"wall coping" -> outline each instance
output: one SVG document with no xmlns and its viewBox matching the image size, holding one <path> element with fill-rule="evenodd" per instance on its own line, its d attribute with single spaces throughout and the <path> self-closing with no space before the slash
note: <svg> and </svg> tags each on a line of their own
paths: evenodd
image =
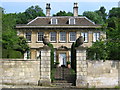
<svg viewBox="0 0 120 90">
<path fill-rule="evenodd" d="M 41 61 L 38 59 L 0 59 L 0 61 Z"/>
</svg>

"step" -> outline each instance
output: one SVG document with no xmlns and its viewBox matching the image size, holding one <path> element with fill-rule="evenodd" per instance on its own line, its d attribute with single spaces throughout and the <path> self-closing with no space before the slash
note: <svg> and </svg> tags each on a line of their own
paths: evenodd
<svg viewBox="0 0 120 90">
<path fill-rule="evenodd" d="M 54 80 L 53 83 L 67 83 L 67 81 L 65 80 Z"/>
<path fill-rule="evenodd" d="M 74 85 L 71 83 L 51 83 L 55 86 L 60 87 L 70 87 Z"/>
</svg>

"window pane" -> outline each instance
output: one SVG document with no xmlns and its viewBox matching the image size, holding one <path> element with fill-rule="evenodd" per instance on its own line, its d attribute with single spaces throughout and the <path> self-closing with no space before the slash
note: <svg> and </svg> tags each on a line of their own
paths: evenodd
<svg viewBox="0 0 120 90">
<path fill-rule="evenodd" d="M 52 18 L 51 20 L 51 24 L 57 24 L 57 19 L 56 18 Z"/>
<path fill-rule="evenodd" d="M 38 41 L 42 41 L 43 35 L 44 37 L 44 32 L 38 32 Z"/>
<path fill-rule="evenodd" d="M 60 32 L 60 41 L 66 41 L 66 32 Z"/>
<path fill-rule="evenodd" d="M 93 42 L 97 42 L 95 41 L 99 40 L 100 36 L 100 33 L 93 33 Z"/>
<path fill-rule="evenodd" d="M 75 24 L 75 19 L 74 18 L 70 18 L 69 20 L 69 24 Z"/>
<path fill-rule="evenodd" d="M 56 32 L 51 32 L 50 35 L 50 41 L 56 41 Z"/>
<path fill-rule="evenodd" d="M 84 32 L 82 34 L 81 32 L 81 36 L 84 38 L 84 42 L 88 42 L 88 33 Z"/>
<path fill-rule="evenodd" d="M 76 32 L 70 32 L 70 41 L 75 41 L 76 39 Z"/>
<path fill-rule="evenodd" d="M 31 41 L 31 32 L 26 32 L 26 39 L 27 41 Z"/>
<path fill-rule="evenodd" d="M 96 33 L 93 33 L 93 42 L 96 42 Z"/>
</svg>

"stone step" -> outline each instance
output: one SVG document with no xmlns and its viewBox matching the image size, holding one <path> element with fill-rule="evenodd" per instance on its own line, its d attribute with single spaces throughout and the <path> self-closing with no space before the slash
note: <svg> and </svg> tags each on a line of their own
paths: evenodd
<svg viewBox="0 0 120 90">
<path fill-rule="evenodd" d="M 53 83 L 67 83 L 67 81 L 65 80 L 54 80 Z"/>
<path fill-rule="evenodd" d="M 61 87 L 70 87 L 74 85 L 71 83 L 53 83 L 54 86 Z"/>
</svg>

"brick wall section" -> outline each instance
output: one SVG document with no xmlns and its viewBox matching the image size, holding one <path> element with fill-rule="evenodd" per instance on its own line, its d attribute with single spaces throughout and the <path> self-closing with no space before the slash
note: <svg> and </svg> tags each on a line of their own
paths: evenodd
<svg viewBox="0 0 120 90">
<path fill-rule="evenodd" d="M 1 62 L 0 60 L 0 65 L 2 66 L 1 70 L 2 69 L 1 71 L 3 71 L 2 73 L 2 77 L 0 77 L 2 79 L 2 83 L 5 84 L 5 83 L 8 84 L 25 84 L 30 85 L 28 84 L 38 85 L 38 82 L 40 78 L 40 61 L 38 60 L 25 60 L 27 61 L 23 60 L 2 60 Z"/>
</svg>

